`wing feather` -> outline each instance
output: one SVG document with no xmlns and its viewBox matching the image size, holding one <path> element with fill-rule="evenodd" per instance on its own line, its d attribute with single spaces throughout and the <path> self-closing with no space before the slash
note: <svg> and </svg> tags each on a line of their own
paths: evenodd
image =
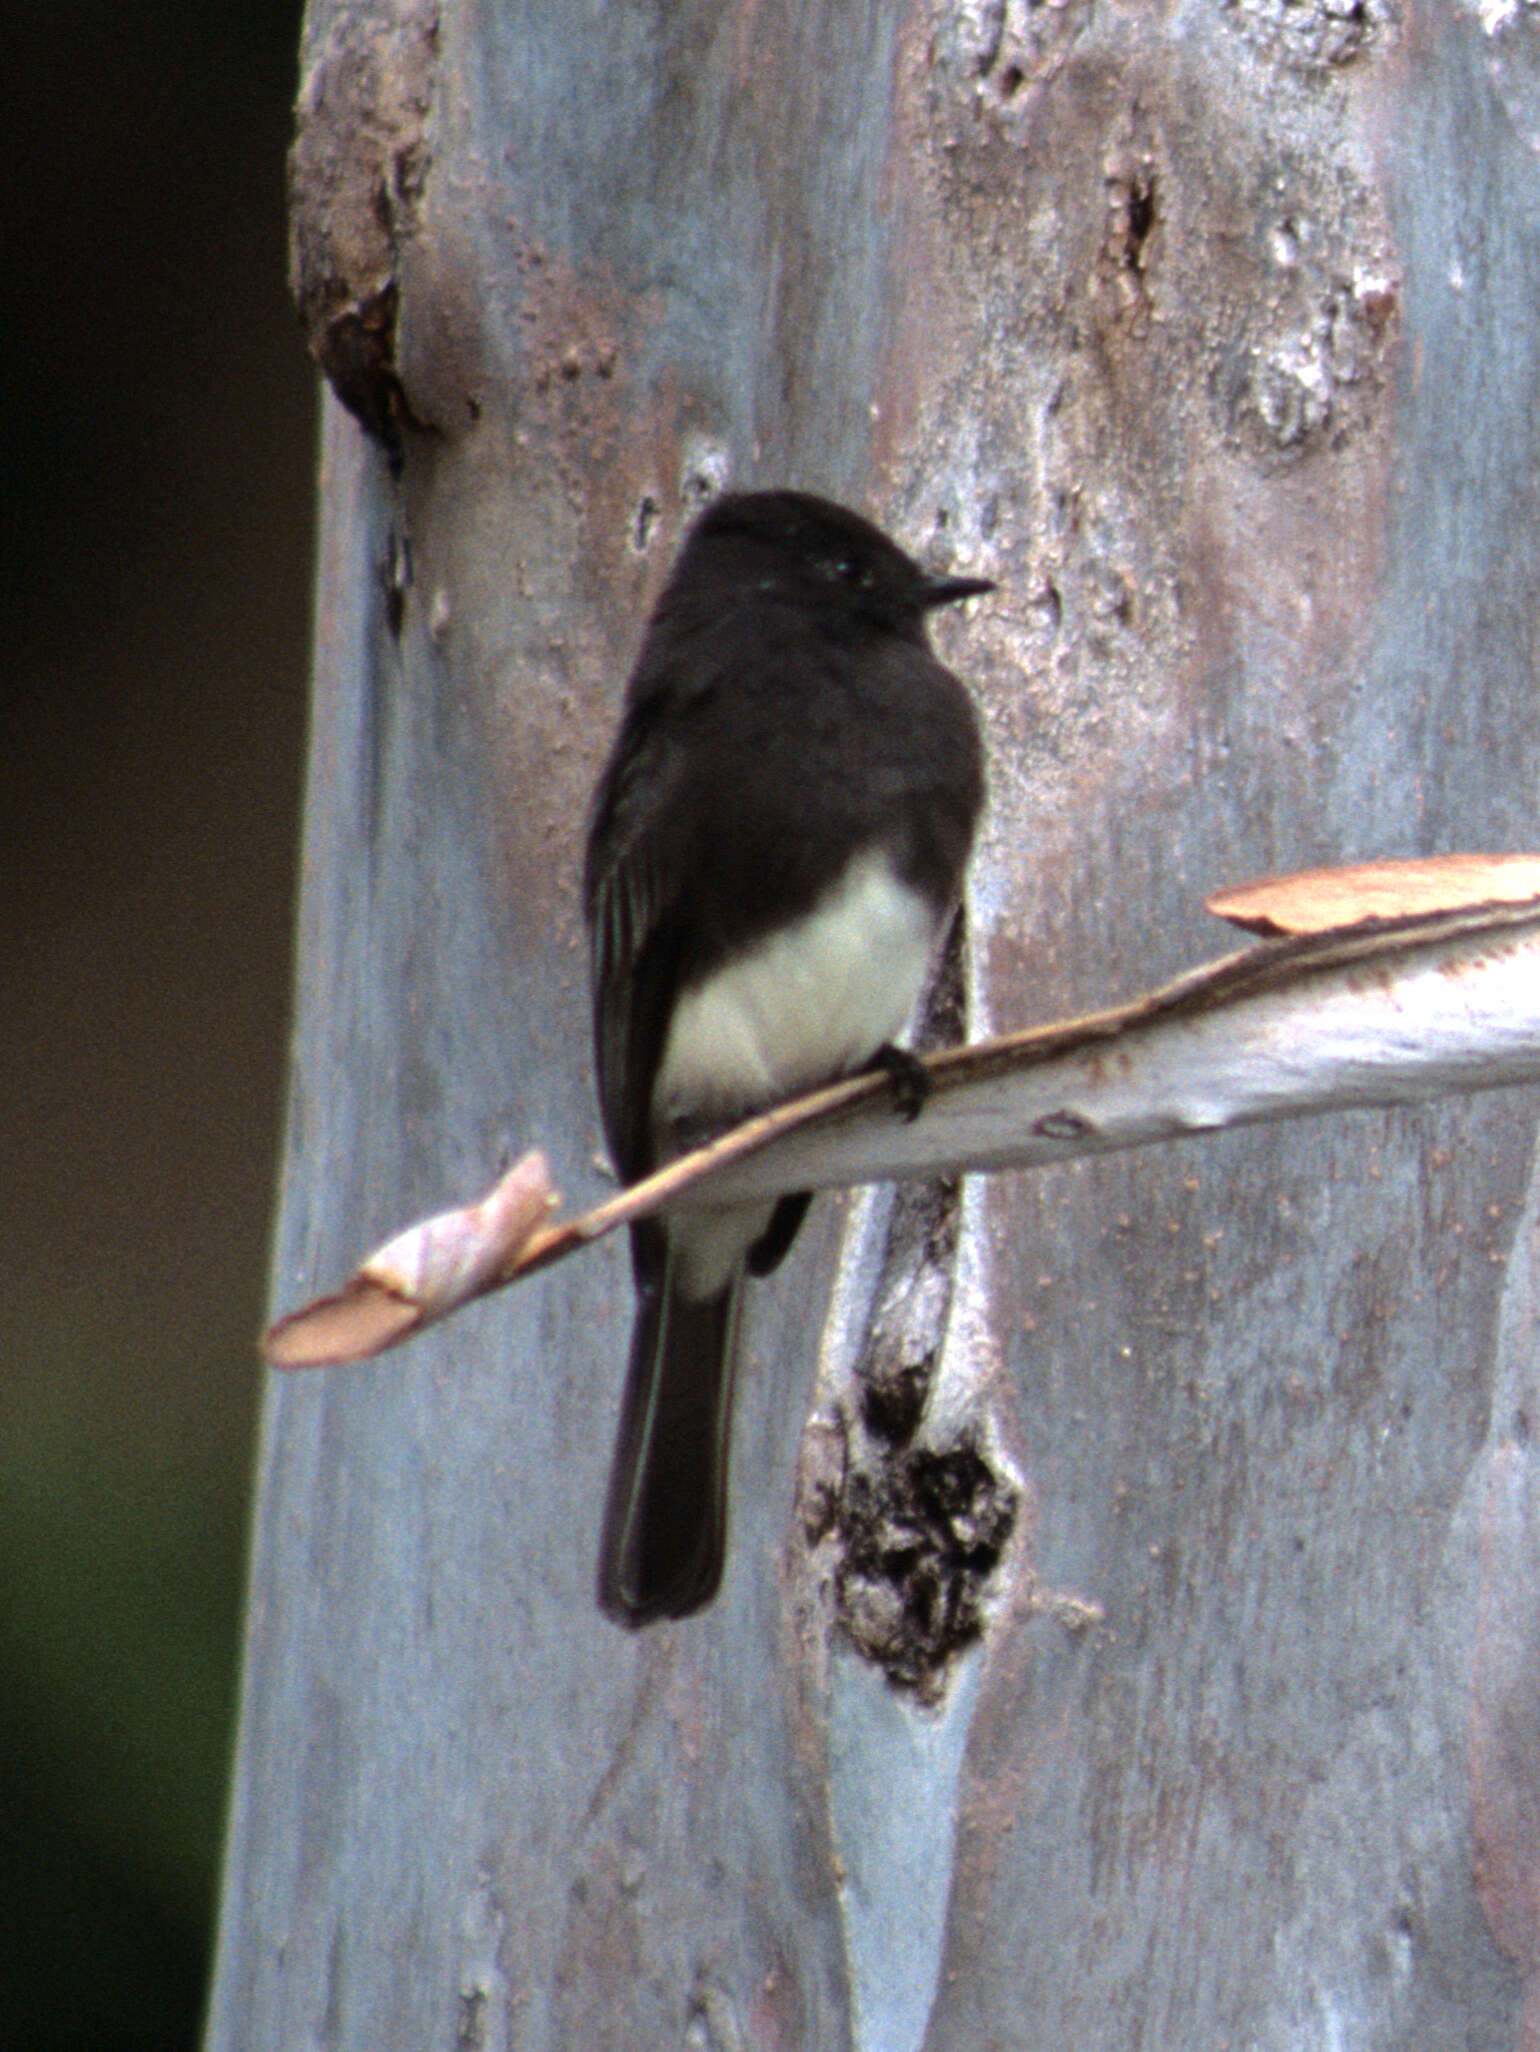
<svg viewBox="0 0 1540 2052">
<path fill-rule="evenodd" d="M 627 1183 L 654 1167 L 650 1112 L 653 1088 L 677 988 L 679 951 L 675 862 L 657 831 L 657 822 L 670 816 L 659 800 L 660 781 L 668 778 L 670 762 L 644 731 L 626 737 L 597 793 L 585 881 L 594 1017 L 595 1052 L 601 1110 L 616 1169 Z"/>
</svg>

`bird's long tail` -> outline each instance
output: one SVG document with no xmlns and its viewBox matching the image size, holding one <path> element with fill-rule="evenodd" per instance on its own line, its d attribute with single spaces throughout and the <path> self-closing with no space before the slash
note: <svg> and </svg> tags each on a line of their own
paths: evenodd
<svg viewBox="0 0 1540 2052">
<path fill-rule="evenodd" d="M 601 1543 L 597 1596 L 604 1611 L 633 1628 L 661 1616 L 683 1617 L 710 1602 L 720 1584 L 725 1556 L 734 1341 L 742 1276 L 739 1268 L 721 1293 L 695 1302 L 678 1293 L 672 1255 L 640 1292 Z"/>
</svg>

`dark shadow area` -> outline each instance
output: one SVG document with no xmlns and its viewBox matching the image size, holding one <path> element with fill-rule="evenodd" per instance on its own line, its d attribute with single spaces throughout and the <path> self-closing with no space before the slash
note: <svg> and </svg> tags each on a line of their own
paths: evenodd
<svg viewBox="0 0 1540 2052">
<path fill-rule="evenodd" d="M 298 6 L 183 0 L 146 10 L 90 0 L 8 22 L 7 129 L 14 147 L 5 248 L 6 381 L 0 407 L 0 1046 L 0 1204 L 10 1276 L 0 1312 L 0 2041 L 19 2052 L 193 2046 L 203 2004 L 235 1699 L 241 1585 L 268 1224 L 281 1107 L 309 608 L 314 384 L 284 287 L 284 161 L 296 67 Z"/>
</svg>

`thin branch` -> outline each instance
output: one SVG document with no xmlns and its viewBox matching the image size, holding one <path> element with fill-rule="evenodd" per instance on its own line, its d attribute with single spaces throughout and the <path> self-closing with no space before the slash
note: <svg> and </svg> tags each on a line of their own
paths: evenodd
<svg viewBox="0 0 1540 2052">
<path fill-rule="evenodd" d="M 753 1118 L 572 1220 L 548 1224 L 553 1199 L 542 1156 L 527 1156 L 482 1203 L 405 1230 L 367 1261 L 344 1290 L 280 1320 L 263 1341 L 267 1359 L 284 1368 L 335 1363 L 379 1352 L 475 1296 L 519 1278 L 634 1220 L 687 1201 L 725 1204 L 890 1178 L 1014 1169 L 1255 1123 L 1540 1079 L 1540 906 L 1533 858 L 1457 858 L 1254 884 L 1210 902 L 1248 923 L 1305 927 L 1206 966 L 1120 1008 L 928 1056 L 929 1093 L 916 1119 L 897 1117 L 889 1078 L 868 1074 L 831 1085 Z M 1483 890 L 1483 903 L 1365 918 L 1355 925 L 1310 931 L 1310 903 L 1355 908 L 1354 875 L 1373 904 L 1396 903 L 1387 871 L 1402 871 L 1404 904 Z M 1526 895 L 1507 903 L 1527 862 Z"/>
</svg>

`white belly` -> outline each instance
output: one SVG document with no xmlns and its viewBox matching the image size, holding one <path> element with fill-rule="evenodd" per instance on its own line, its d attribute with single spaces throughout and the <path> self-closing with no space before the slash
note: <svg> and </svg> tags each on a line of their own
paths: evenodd
<svg viewBox="0 0 1540 2052">
<path fill-rule="evenodd" d="M 886 853 L 877 849 L 857 858 L 811 913 L 721 969 L 676 1004 L 654 1090 L 653 1113 L 658 1122 L 744 1111 L 857 1069 L 902 1030 L 923 984 L 936 938 L 936 924 L 926 901 L 897 878 Z"/>
</svg>

